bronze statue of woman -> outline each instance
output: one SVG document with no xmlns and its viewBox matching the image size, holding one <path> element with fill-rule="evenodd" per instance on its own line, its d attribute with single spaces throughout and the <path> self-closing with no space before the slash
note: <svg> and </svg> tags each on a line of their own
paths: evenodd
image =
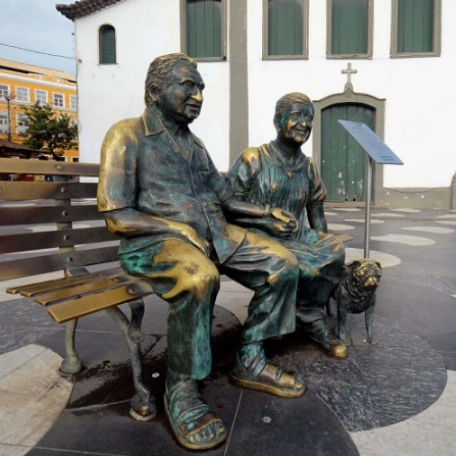
<svg viewBox="0 0 456 456">
<path fill-rule="evenodd" d="M 246 201 L 270 206 L 270 210 L 280 208 L 293 214 L 296 220 L 277 220 L 276 224 L 283 224 L 282 229 L 271 230 L 269 225 L 263 223 L 264 219 L 238 218 L 234 222 L 247 228 L 260 230 L 279 241 L 293 253 L 299 262 L 299 282 L 297 296 L 297 330 L 308 337 L 314 344 L 328 356 L 338 359 L 347 358 L 347 347 L 333 334 L 328 325 L 325 314 L 325 306 L 340 278 L 345 256 L 343 244 L 327 232 L 327 225 L 324 213 L 323 204 L 326 197 L 326 191 L 317 168 L 311 159 L 302 152 L 301 148 L 310 136 L 313 122 L 314 110 L 311 100 L 305 95 L 300 93 L 290 93 L 279 99 L 276 104 L 274 123 L 277 133 L 276 138 L 267 144 L 247 149 L 240 155 L 227 174 L 227 179 L 237 195 Z"/>
</svg>

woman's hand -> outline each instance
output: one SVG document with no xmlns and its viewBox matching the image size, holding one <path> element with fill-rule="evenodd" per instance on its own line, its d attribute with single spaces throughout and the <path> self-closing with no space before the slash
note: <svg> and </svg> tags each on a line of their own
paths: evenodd
<svg viewBox="0 0 456 456">
<path fill-rule="evenodd" d="M 266 221 L 266 227 L 272 236 L 278 237 L 282 239 L 290 239 L 291 235 L 296 232 L 299 228 L 299 223 L 295 217 L 291 212 L 286 211 L 279 208 L 274 208 L 270 213 L 270 217 Z"/>
</svg>

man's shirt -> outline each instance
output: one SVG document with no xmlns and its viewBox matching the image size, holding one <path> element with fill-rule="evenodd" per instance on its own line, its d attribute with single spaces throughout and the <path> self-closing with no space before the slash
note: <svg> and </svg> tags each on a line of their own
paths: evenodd
<svg viewBox="0 0 456 456">
<path fill-rule="evenodd" d="M 98 187 L 98 210 L 104 212 L 130 208 L 148 214 L 188 224 L 192 227 L 203 237 L 212 243 L 221 263 L 234 252 L 245 237 L 246 230 L 227 223 L 220 205 L 234 194 L 215 167 L 203 143 L 190 132 L 193 143 L 185 157 L 167 129 L 151 109 L 147 108 L 140 118 L 126 119 L 114 125 L 107 133 L 102 148 L 100 179 Z M 144 234 L 122 239 L 119 250 L 120 254 L 137 250 L 170 237 L 176 237 L 176 233 L 171 230 L 151 235 Z"/>
</svg>

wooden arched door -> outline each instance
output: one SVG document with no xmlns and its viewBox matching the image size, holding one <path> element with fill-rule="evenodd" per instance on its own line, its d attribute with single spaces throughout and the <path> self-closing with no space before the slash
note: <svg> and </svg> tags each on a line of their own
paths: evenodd
<svg viewBox="0 0 456 456">
<path fill-rule="evenodd" d="M 328 196 L 327 200 L 336 202 L 349 201 L 365 201 L 365 191 L 366 153 L 337 121 L 340 120 L 347 120 L 365 123 L 370 128 L 375 131 L 375 110 L 367 105 L 355 103 L 341 103 L 328 106 L 321 113 L 321 170 L 322 178 L 327 190 Z"/>
</svg>

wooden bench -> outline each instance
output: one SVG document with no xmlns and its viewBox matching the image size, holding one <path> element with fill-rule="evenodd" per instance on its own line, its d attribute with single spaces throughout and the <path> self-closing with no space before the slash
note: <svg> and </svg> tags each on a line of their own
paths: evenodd
<svg viewBox="0 0 456 456">
<path fill-rule="evenodd" d="M 75 348 L 75 334 L 78 318 L 103 310 L 117 323 L 126 340 L 131 359 L 136 393 L 131 400 L 130 414 L 137 419 L 151 419 L 155 413 L 155 405 L 149 389 L 143 379 L 140 343 L 144 337 L 141 331 L 141 323 L 144 312 L 143 297 L 154 292 L 150 284 L 125 272 L 117 263 L 117 253 L 118 239 L 106 229 L 102 215 L 97 210 L 96 201 L 97 179 L 100 165 L 94 164 L 0 158 L 0 174 L 27 176 L 27 180 L 11 181 L 0 181 L 0 281 L 22 279 L 30 276 L 30 283 L 9 287 L 6 292 L 32 298 L 39 304 L 46 307 L 51 317 L 58 324 L 67 323 L 65 338 L 65 357 L 61 365 L 61 371 L 68 374 L 78 373 L 84 367 Z M 61 277 L 49 280 L 40 280 L 32 276 L 53 272 Z M 131 318 L 127 317 L 117 306 L 128 302 L 131 309 Z M 80 182 L 80 178 L 88 180 L 93 182 Z"/>
</svg>

